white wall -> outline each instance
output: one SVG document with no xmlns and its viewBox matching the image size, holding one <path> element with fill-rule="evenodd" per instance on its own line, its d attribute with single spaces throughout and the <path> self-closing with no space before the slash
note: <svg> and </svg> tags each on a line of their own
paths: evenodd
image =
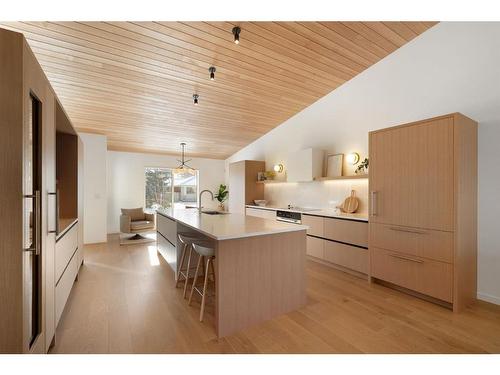
<svg viewBox="0 0 500 375">
<path fill-rule="evenodd" d="M 84 243 L 98 243 L 107 241 L 107 222 L 106 179 L 106 167 L 107 137 L 102 135 L 83 133 L 79 133 L 84 146 Z"/>
<path fill-rule="evenodd" d="M 500 179 L 499 175 L 500 147 L 500 23 L 440 23 L 293 117 L 229 158 L 227 163 L 245 159 L 266 160 L 269 165 L 286 159 L 287 152 L 309 147 L 317 147 L 339 152 L 358 151 L 362 156 L 368 153 L 368 131 L 453 112 L 460 112 L 479 122 L 479 229 L 478 294 L 480 298 L 500 304 L 500 232 L 494 217 L 500 212 Z M 302 184 L 298 184 L 295 194 L 300 197 Z"/>
<path fill-rule="evenodd" d="M 107 219 L 108 227 L 108 233 L 115 233 L 119 232 L 119 217 L 121 208 L 126 208 L 143 207 L 145 203 L 145 180 L 144 171 L 146 167 L 161 167 L 174 168 L 179 165 L 178 156 L 108 151 L 107 156 L 107 167 L 108 173 L 107 177 L 108 191 L 108 215 Z M 193 158 L 189 165 L 194 168 L 199 170 L 199 190 L 208 189 L 216 193 L 220 184 L 224 182 L 225 175 L 224 168 L 224 160 Z M 203 199 L 203 205 L 206 207 L 216 207 L 216 202 L 210 202 L 209 198 L 205 195 Z"/>
</svg>

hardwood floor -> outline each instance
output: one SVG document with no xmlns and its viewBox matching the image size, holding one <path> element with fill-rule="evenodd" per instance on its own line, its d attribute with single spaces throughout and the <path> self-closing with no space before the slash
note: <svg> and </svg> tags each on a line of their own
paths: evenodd
<svg viewBox="0 0 500 375">
<path fill-rule="evenodd" d="M 307 263 L 308 303 L 304 308 L 242 331 L 235 335 L 217 340 L 213 326 L 213 302 L 208 301 L 204 323 L 199 323 L 199 300 L 190 307 L 182 297 L 182 288 L 175 289 L 172 270 L 156 252 L 155 243 L 119 247 L 118 236 L 110 236 L 108 244 L 85 246 L 85 263 L 75 284 L 57 330 L 56 343 L 50 353 L 500 353 L 500 307 L 479 301 L 471 308 L 457 315 L 446 309 L 376 284 L 370 285 L 366 281 L 311 261 Z"/>
</svg>

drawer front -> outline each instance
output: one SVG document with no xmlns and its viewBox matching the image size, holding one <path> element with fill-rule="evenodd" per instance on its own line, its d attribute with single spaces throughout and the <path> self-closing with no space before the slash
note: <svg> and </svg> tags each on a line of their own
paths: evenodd
<svg viewBox="0 0 500 375">
<path fill-rule="evenodd" d="M 302 222 L 303 225 L 307 225 L 309 227 L 307 231 L 307 234 L 323 237 L 324 237 L 324 218 L 322 217 L 306 215 L 303 214 L 301 218 Z"/>
<path fill-rule="evenodd" d="M 78 272 L 78 268 L 79 266 L 77 253 L 71 259 L 67 267 L 58 282 L 55 288 L 55 302 L 56 324 L 57 325 L 59 321 L 69 296 L 76 277 Z"/>
<path fill-rule="evenodd" d="M 435 261 L 377 248 L 372 248 L 371 271 L 372 276 L 392 283 L 447 302 L 452 302 L 453 268 L 451 264 Z"/>
<path fill-rule="evenodd" d="M 177 255 L 176 246 L 175 246 L 164 238 L 161 234 L 157 233 L 157 250 L 174 271 L 177 272 Z"/>
<path fill-rule="evenodd" d="M 161 233 L 167 239 L 174 244 L 177 242 L 177 225 L 176 221 L 168 218 L 160 214 L 157 214 L 157 231 Z"/>
<path fill-rule="evenodd" d="M 453 232 L 448 232 L 420 229 L 390 225 L 370 223 L 370 245 L 379 248 L 396 251 L 410 255 L 446 262 L 453 262 Z"/>
<path fill-rule="evenodd" d="M 355 221 L 329 218 L 325 218 L 324 225 L 324 236 L 325 238 L 339 241 L 364 247 L 368 247 L 368 223 Z"/>
<path fill-rule="evenodd" d="M 55 243 L 55 270 L 56 276 L 55 281 L 57 282 L 60 278 L 63 272 L 76 250 L 78 246 L 78 223 L 77 223 Z"/>
<path fill-rule="evenodd" d="M 324 241 L 325 245 L 324 254 L 324 259 L 329 262 L 366 274 L 368 273 L 369 261 L 368 250 L 356 247 L 329 241 Z"/>
<path fill-rule="evenodd" d="M 276 212 L 273 210 L 255 209 L 246 207 L 246 215 L 251 216 L 274 220 L 276 219 Z"/>
<path fill-rule="evenodd" d="M 308 236 L 307 239 L 307 243 L 306 254 L 320 259 L 324 259 L 324 240 L 317 238 Z"/>
</svg>

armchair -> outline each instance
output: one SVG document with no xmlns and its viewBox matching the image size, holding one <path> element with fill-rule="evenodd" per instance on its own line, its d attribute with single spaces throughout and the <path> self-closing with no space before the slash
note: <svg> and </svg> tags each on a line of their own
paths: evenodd
<svg viewBox="0 0 500 375">
<path fill-rule="evenodd" d="M 146 239 L 138 233 L 153 231 L 155 229 L 155 213 L 146 213 L 141 206 L 140 208 L 128 209 L 121 209 L 120 222 L 120 232 L 125 233 L 135 234 L 127 240 L 135 240 Z"/>
</svg>

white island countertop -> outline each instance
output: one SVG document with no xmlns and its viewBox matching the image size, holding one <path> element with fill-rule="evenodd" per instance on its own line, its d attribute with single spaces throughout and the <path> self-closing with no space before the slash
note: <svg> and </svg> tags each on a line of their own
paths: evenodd
<svg viewBox="0 0 500 375">
<path fill-rule="evenodd" d="M 202 233 L 207 236 L 216 240 L 224 240 L 250 237 L 305 230 L 309 227 L 304 225 L 292 224 L 235 213 L 229 213 L 214 215 L 203 213 L 200 214 L 197 209 L 174 209 L 171 208 L 158 210 L 157 213 L 167 217 Z"/>
</svg>

